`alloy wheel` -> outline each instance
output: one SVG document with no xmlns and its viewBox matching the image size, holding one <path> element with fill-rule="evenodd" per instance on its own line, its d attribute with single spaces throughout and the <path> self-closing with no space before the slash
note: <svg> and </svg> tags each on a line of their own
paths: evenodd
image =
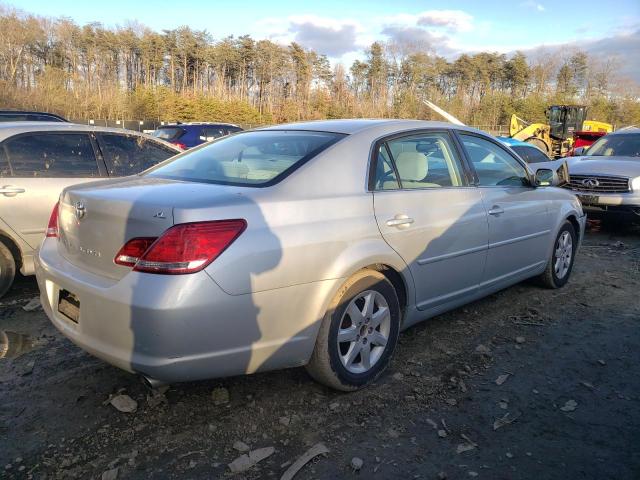
<svg viewBox="0 0 640 480">
<path fill-rule="evenodd" d="M 337 335 L 338 353 L 341 363 L 349 372 L 357 374 L 369 371 L 381 358 L 385 350 L 389 337 L 391 325 L 391 316 L 388 304 L 384 296 L 376 290 L 366 290 L 351 300 L 341 319 Z"/>
<path fill-rule="evenodd" d="M 554 272 L 557 278 L 560 279 L 564 278 L 569 270 L 571 265 L 573 250 L 572 236 L 569 231 L 564 231 L 558 238 L 555 250 L 555 255 Z"/>
</svg>

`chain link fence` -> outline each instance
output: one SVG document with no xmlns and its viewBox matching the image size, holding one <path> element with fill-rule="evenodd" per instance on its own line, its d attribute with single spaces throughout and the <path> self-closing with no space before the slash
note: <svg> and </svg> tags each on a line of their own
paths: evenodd
<svg viewBox="0 0 640 480">
<path fill-rule="evenodd" d="M 472 125 L 472 127 L 486 132 L 494 136 L 509 136 L 509 125 Z"/>
<path fill-rule="evenodd" d="M 102 119 L 74 119 L 72 118 L 68 120 L 72 123 L 99 126 L 100 127 L 119 128 L 142 132 L 150 133 L 163 125 L 174 124 L 177 122 L 166 122 L 155 120 L 124 120 Z M 254 124 L 234 123 L 245 130 L 261 126 L 260 124 Z M 222 123 L 232 123 L 234 122 L 219 122 Z M 215 122 L 207 122 L 210 123 L 217 123 Z"/>
<path fill-rule="evenodd" d="M 100 119 L 69 119 L 73 123 L 93 125 L 97 126 L 115 128 L 120 128 L 149 133 L 163 125 L 175 123 L 176 122 L 164 122 L 156 120 L 122 120 Z M 471 126 L 495 136 L 509 136 L 509 125 L 473 125 Z M 237 123 L 237 125 L 244 129 L 249 129 L 264 126 L 263 124 L 255 124 Z"/>
</svg>

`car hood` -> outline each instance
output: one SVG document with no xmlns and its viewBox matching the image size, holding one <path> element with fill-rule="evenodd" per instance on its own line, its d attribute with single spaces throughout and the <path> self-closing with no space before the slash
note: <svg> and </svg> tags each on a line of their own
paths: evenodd
<svg viewBox="0 0 640 480">
<path fill-rule="evenodd" d="M 636 157 L 591 156 L 583 156 L 579 157 L 567 158 L 570 174 L 583 175 L 608 175 L 629 177 L 631 178 L 640 176 L 640 158 Z"/>
</svg>

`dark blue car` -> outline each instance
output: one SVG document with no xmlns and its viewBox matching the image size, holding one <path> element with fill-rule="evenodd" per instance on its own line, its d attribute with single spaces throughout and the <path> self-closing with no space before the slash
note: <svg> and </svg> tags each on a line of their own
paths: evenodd
<svg viewBox="0 0 640 480">
<path fill-rule="evenodd" d="M 154 131 L 152 135 L 175 145 L 184 150 L 215 139 L 224 136 L 243 130 L 238 125 L 222 123 L 201 123 L 191 122 L 189 123 L 181 123 L 165 125 Z"/>
</svg>

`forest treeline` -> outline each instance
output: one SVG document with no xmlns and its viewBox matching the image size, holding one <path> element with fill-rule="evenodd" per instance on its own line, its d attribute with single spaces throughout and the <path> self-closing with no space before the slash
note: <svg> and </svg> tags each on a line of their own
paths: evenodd
<svg viewBox="0 0 640 480">
<path fill-rule="evenodd" d="M 619 125 L 640 124 L 639 86 L 629 79 L 619 78 L 615 60 L 598 61 L 581 51 L 526 56 L 520 51 L 511 56 L 488 52 L 461 55 L 451 62 L 421 46 L 374 42 L 361 59 L 348 66 L 340 64 L 332 66 L 326 56 L 295 43 L 285 46 L 266 40 L 256 40 L 247 35 L 217 39 L 210 33 L 185 27 L 157 32 L 137 23 L 110 29 L 98 23 L 79 25 L 69 19 L 41 17 L 0 6 L 0 107 L 51 111 L 75 119 L 81 118 L 227 121 L 246 124 L 276 123 L 306 119 L 357 117 L 387 117 L 440 119 L 420 101 L 426 97 L 470 125 L 505 125 L 513 112 L 530 121 L 543 120 L 545 107 L 553 103 L 577 103 L 590 105 L 589 117 Z"/>
</svg>

